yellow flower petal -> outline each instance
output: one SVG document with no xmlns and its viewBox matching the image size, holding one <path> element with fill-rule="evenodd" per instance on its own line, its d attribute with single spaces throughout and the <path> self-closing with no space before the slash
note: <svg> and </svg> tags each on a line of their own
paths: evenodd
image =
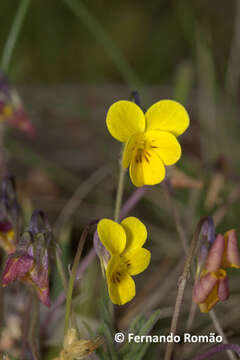
<svg viewBox="0 0 240 360">
<path fill-rule="evenodd" d="M 183 106 L 179 103 L 175 101 L 169 100 L 161 100 L 151 106 L 148 110 L 145 115 L 146 119 L 146 130 L 161 130 L 168 131 L 172 133 L 176 136 L 180 135 L 188 128 L 189 124 L 189 117 L 187 112 Z"/>
<path fill-rule="evenodd" d="M 145 129 L 145 125 L 146 123 L 144 114 L 141 108 L 134 103 L 130 101 L 117 101 L 112 105 L 108 111 L 106 121 L 108 130 L 113 137 L 122 142 L 127 142 L 132 135 L 137 132 L 143 132 Z"/>
<path fill-rule="evenodd" d="M 113 221 L 109 219 L 103 219 L 99 221 L 97 228 L 98 234 L 101 241 L 107 250 L 111 255 L 118 254 L 122 253 L 125 248 L 126 244 L 126 235 L 124 230 L 122 226 L 116 222 Z"/>
<path fill-rule="evenodd" d="M 130 177 L 134 185 L 138 187 L 145 185 L 154 185 L 160 183 L 164 179 L 165 175 L 165 169 L 162 161 L 159 157 L 155 152 L 150 150 L 148 153 L 147 157 L 143 156 L 141 157 L 141 161 L 138 161 L 135 157 L 131 159 L 130 168 Z"/>
<path fill-rule="evenodd" d="M 147 230 L 145 226 L 140 220 L 135 217 L 129 217 L 124 219 L 121 223 L 125 231 L 127 240 L 126 241 L 126 246 L 124 251 L 123 254 L 125 254 L 130 251 L 133 251 L 142 247 L 145 242 L 147 238 Z"/>
<path fill-rule="evenodd" d="M 134 297 L 136 292 L 135 289 L 135 285 L 134 281 L 131 276 L 127 272 L 125 266 L 119 256 L 113 256 L 109 261 L 106 274 L 107 278 L 108 287 L 109 295 L 111 300 L 114 304 L 123 305 L 128 302 Z"/>
<path fill-rule="evenodd" d="M 132 275 L 136 275 L 144 271 L 149 265 L 151 257 L 151 252 L 144 248 L 141 248 L 134 251 L 130 252 L 125 255 L 125 253 L 123 254 L 123 258 L 127 265 L 127 269 L 129 274 Z"/>
<path fill-rule="evenodd" d="M 153 150 L 153 151 L 157 153 L 159 157 L 160 157 L 165 165 L 172 165 L 176 163 L 179 159 L 181 156 L 181 148 L 179 143 L 175 136 L 169 132 L 165 131 L 154 130 L 150 131 L 147 131 L 145 135 L 147 141 L 149 145 Z"/>
</svg>

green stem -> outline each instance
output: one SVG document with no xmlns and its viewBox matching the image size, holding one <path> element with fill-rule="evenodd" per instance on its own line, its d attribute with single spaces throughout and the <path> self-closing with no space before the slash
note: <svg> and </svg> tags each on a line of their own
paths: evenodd
<svg viewBox="0 0 240 360">
<path fill-rule="evenodd" d="M 19 35 L 25 16 L 30 3 L 30 0 L 22 0 L 19 4 L 15 17 L 13 21 L 11 29 L 9 33 L 8 38 L 6 42 L 4 47 L 3 52 L 1 63 L 1 69 L 5 72 L 7 72 L 12 55 L 16 42 L 17 38 Z"/>
<path fill-rule="evenodd" d="M 62 260 L 62 259 L 57 248 L 56 249 L 56 261 L 57 267 L 61 280 L 64 291 L 66 297 L 67 299 L 68 287 L 68 280 L 65 272 L 64 267 Z M 73 316 L 72 321 L 72 322 L 75 328 L 76 328 L 75 316 L 74 318 Z"/>
<path fill-rule="evenodd" d="M 83 247 L 85 243 L 89 230 L 89 226 L 87 226 L 83 231 L 79 242 L 76 254 L 74 260 L 72 270 L 70 276 L 67 293 L 66 306 L 65 318 L 64 335 L 66 335 L 69 327 L 70 317 L 71 317 L 72 303 L 72 297 L 74 285 L 77 273 L 79 261 L 82 253 Z"/>
<path fill-rule="evenodd" d="M 120 170 L 118 186 L 116 198 L 114 216 L 114 221 L 118 222 L 119 221 L 119 217 L 122 203 L 123 192 L 124 188 L 124 180 L 126 169 L 124 169 L 120 162 Z"/>
<path fill-rule="evenodd" d="M 57 268 L 60 276 L 63 288 L 66 295 L 67 295 L 68 286 L 67 281 L 67 279 L 63 264 L 61 257 L 57 248 L 56 248 L 55 252 Z"/>
</svg>

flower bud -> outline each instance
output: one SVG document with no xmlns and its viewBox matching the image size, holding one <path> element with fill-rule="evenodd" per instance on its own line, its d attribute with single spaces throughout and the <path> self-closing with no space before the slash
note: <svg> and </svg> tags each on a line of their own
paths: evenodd
<svg viewBox="0 0 240 360">
<path fill-rule="evenodd" d="M 215 230 L 213 221 L 212 217 L 209 216 L 203 219 L 202 218 L 202 223 L 199 234 L 200 246 L 200 259 L 199 259 L 201 264 L 205 261 L 209 251 L 210 246 L 212 245 L 215 239 Z"/>
</svg>

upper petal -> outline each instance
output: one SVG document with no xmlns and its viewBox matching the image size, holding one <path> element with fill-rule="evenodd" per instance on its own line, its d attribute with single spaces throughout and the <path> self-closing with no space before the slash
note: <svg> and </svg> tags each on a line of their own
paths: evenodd
<svg viewBox="0 0 240 360">
<path fill-rule="evenodd" d="M 109 262 L 108 265 L 106 274 L 107 278 L 109 295 L 111 300 L 114 304 L 123 305 L 128 302 L 134 297 L 136 292 L 135 289 L 135 285 L 134 281 L 130 275 L 125 271 L 123 271 L 121 262 L 118 256 L 113 256 Z M 118 279 L 114 278 L 114 274 L 119 271 L 120 276 Z"/>
<path fill-rule="evenodd" d="M 135 186 L 139 187 L 145 185 L 155 185 L 159 183 L 164 179 L 165 175 L 165 168 L 162 161 L 158 155 L 153 151 L 149 150 L 147 156 L 148 157 L 142 156 L 141 161 L 139 161 L 136 157 L 132 158 L 130 165 L 130 176 L 132 181 Z"/>
<path fill-rule="evenodd" d="M 189 116 L 185 108 L 179 103 L 175 101 L 169 100 L 161 100 L 150 107 L 147 111 L 145 115 L 146 119 L 146 130 L 161 130 L 168 131 L 172 133 L 176 136 L 180 135 L 188 128 L 189 124 Z"/>
<path fill-rule="evenodd" d="M 146 123 L 144 114 L 140 107 L 134 103 L 130 101 L 117 101 L 109 108 L 106 119 L 107 127 L 111 135 L 118 140 L 122 142 L 126 142 L 134 133 L 139 132 L 143 132 L 145 129 L 145 123 Z"/>
<path fill-rule="evenodd" d="M 147 238 L 147 230 L 145 226 L 140 220 L 135 217 L 129 217 L 124 219 L 121 223 L 125 231 L 126 235 L 126 246 L 124 251 L 124 255 L 125 254 L 130 251 L 133 251 L 142 247 L 145 242 Z"/>
<path fill-rule="evenodd" d="M 112 220 L 108 219 L 103 219 L 99 221 L 97 228 L 98 234 L 101 241 L 107 250 L 111 255 L 118 254 L 122 253 L 125 248 L 126 244 L 126 235 L 124 230 L 122 226 L 116 222 Z"/>
<path fill-rule="evenodd" d="M 210 272 L 218 270 L 221 266 L 222 261 L 224 253 L 225 241 L 223 235 L 219 234 L 218 234 L 213 244 L 210 249 L 208 256 L 206 260 L 205 269 Z"/>
<path fill-rule="evenodd" d="M 238 243 L 237 239 L 236 232 L 233 228 L 232 230 L 230 230 L 224 234 L 225 244 L 225 248 L 223 261 L 222 266 L 225 267 L 240 268 L 240 256 L 238 247 Z"/>
<path fill-rule="evenodd" d="M 179 159 L 181 156 L 181 147 L 178 141 L 175 136 L 171 133 L 167 131 L 151 130 L 152 131 L 147 131 L 145 135 L 149 145 L 152 149 L 152 150 L 158 154 L 158 155 L 162 160 L 165 165 L 172 165 L 176 163 Z"/>
</svg>

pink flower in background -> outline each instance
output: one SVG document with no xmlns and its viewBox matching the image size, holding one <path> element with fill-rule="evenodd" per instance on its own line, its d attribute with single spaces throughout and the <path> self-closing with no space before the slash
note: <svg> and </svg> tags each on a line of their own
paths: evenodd
<svg viewBox="0 0 240 360">
<path fill-rule="evenodd" d="M 198 304 L 202 312 L 208 312 L 220 301 L 224 301 L 228 299 L 229 295 L 228 277 L 226 270 L 228 268 L 233 268 L 240 269 L 240 257 L 236 234 L 235 230 L 230 230 L 223 235 L 218 234 L 210 249 L 203 269 L 198 280 L 196 282 L 193 291 L 193 301 Z"/>
<path fill-rule="evenodd" d="M 52 241 L 51 232 L 42 212 L 37 210 L 33 214 L 30 222 L 29 231 L 24 232 L 20 239 L 15 252 L 9 255 L 3 272 L 2 285 L 4 287 L 13 282 L 18 280 L 31 286 L 34 288 L 41 302 L 46 306 L 50 306 L 49 287 L 49 255 Z M 40 228 L 38 222 L 40 216 L 42 220 L 42 224 Z"/>
<path fill-rule="evenodd" d="M 25 111 L 19 96 L 16 90 L 10 84 L 6 76 L 0 71 L 0 122 L 4 121 L 5 122 L 27 133 L 32 136 L 36 134 L 33 126 L 28 116 Z"/>
</svg>

